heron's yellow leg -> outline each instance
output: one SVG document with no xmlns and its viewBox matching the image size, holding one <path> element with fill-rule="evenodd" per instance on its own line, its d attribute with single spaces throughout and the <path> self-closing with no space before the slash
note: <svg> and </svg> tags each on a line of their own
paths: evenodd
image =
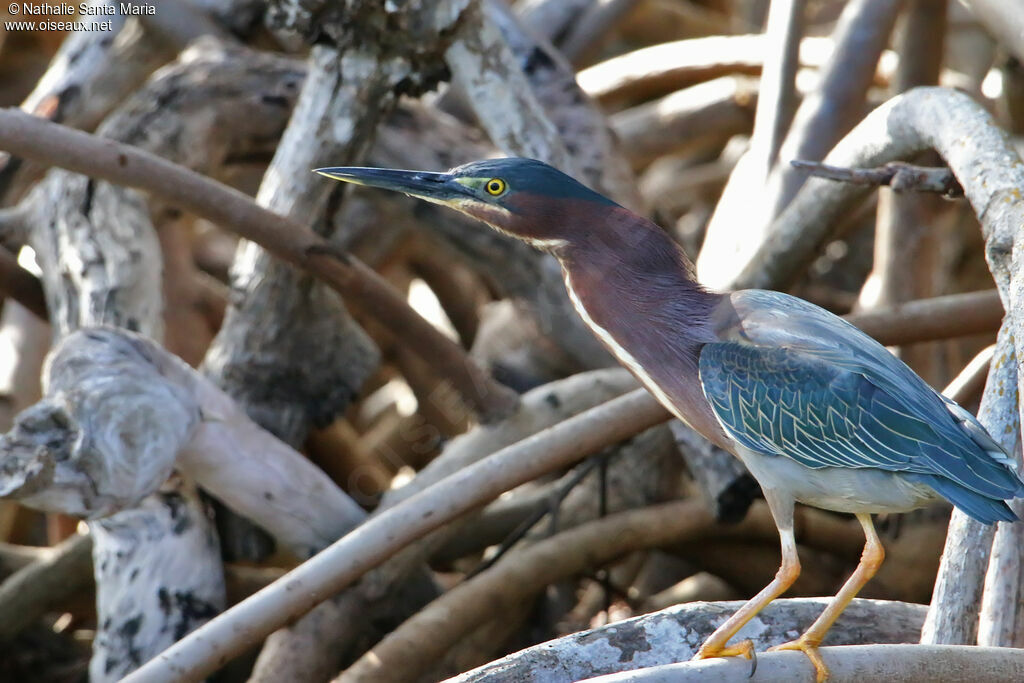
<svg viewBox="0 0 1024 683">
<path fill-rule="evenodd" d="M 741 656 L 751 659 L 754 652 L 753 643 L 748 639 L 731 646 L 726 645 L 729 640 L 767 605 L 790 587 L 800 574 L 800 565 L 793 530 L 793 501 L 778 498 L 765 490 L 765 496 L 779 529 L 782 554 L 781 566 L 773 580 L 711 634 L 701 646 L 693 659 L 697 660 L 716 657 Z"/>
<path fill-rule="evenodd" d="M 884 559 L 884 549 L 874 528 L 870 514 L 856 514 L 864 530 L 866 541 L 860 562 L 853 573 L 816 621 L 796 640 L 770 648 L 771 651 L 784 650 L 799 650 L 805 653 L 815 667 L 818 683 L 826 680 L 830 674 L 818 651 L 818 647 L 833 624 L 864 585 L 874 576 Z"/>
</svg>

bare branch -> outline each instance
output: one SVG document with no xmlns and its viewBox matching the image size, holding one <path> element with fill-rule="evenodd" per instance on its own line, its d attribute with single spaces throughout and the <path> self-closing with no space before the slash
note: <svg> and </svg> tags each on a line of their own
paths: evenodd
<svg viewBox="0 0 1024 683">
<path fill-rule="evenodd" d="M 601 46 L 606 35 L 614 29 L 616 24 L 623 20 L 638 3 L 638 0 L 600 0 L 591 5 L 574 24 L 560 44 L 560 49 L 568 60 L 577 65 L 587 63 Z"/>
<path fill-rule="evenodd" d="M 228 611 L 204 629 L 194 632 L 124 680 L 138 683 L 199 678 L 213 671 L 218 665 L 294 617 L 309 610 L 325 596 L 340 590 L 411 542 L 460 515 L 492 499 L 504 491 L 554 469 L 571 464 L 587 454 L 666 420 L 669 414 L 644 390 L 637 390 L 563 422 L 544 433 L 507 448 L 446 478 L 442 482 L 377 515 L 270 587 Z"/>
<path fill-rule="evenodd" d="M 942 393 L 957 403 L 964 404 L 982 392 L 988 375 L 989 369 L 995 350 L 994 344 L 981 350 L 945 388 Z"/>
<path fill-rule="evenodd" d="M 797 106 L 796 76 L 799 65 L 799 54 L 804 27 L 805 0 L 774 0 L 770 5 L 765 31 L 766 37 L 770 41 L 769 56 L 762 71 L 759 96 L 750 151 L 755 172 L 760 179 L 759 184 L 766 182 L 778 156 L 779 150 L 785 138 Z"/>
<path fill-rule="evenodd" d="M 979 675 L 992 680 L 1016 680 L 1024 675 L 1024 655 L 1018 650 L 1004 648 L 904 645 L 859 645 L 822 648 L 821 654 L 833 677 L 839 680 L 872 680 L 897 681 L 940 680 L 952 683 L 970 683 L 978 680 Z M 750 664 L 741 658 L 733 657 L 665 665 L 660 667 L 592 678 L 593 683 L 624 683 L 629 680 L 647 683 L 700 683 L 735 681 L 749 675 Z M 766 680 L 793 681 L 810 679 L 815 673 L 808 658 L 801 652 L 770 652 L 758 655 L 758 675 Z"/>
<path fill-rule="evenodd" d="M 724 77 L 691 87 L 657 100 L 616 113 L 611 118 L 612 125 L 635 168 L 645 166 L 657 157 L 670 153 L 680 153 L 714 148 L 723 145 L 731 136 L 751 131 L 753 124 L 755 107 L 758 95 L 756 83 L 751 79 L 740 77 Z"/>
<path fill-rule="evenodd" d="M 966 5 L 978 18 L 986 29 L 990 33 L 1009 51 L 1020 61 L 1024 61 L 1024 18 L 1020 11 L 1020 7 L 1012 0 L 966 0 Z"/>
<path fill-rule="evenodd" d="M 954 508 L 929 610 L 922 632 L 921 642 L 925 644 L 973 644 L 977 639 L 979 623 L 978 619 L 984 587 L 984 580 L 996 529 L 972 519 L 958 509 Z M 978 414 L 980 423 L 1006 451 L 1019 458 L 1020 420 L 1018 409 L 1018 372 L 1011 324 L 1004 324 L 1000 330 Z"/>
<path fill-rule="evenodd" d="M 978 292 L 957 294 L 911 301 L 895 306 L 854 313 L 844 317 L 849 321 L 885 345 L 901 345 L 924 341 L 952 338 L 985 332 L 996 334 L 1004 317 L 1003 303 L 995 289 Z"/>
<path fill-rule="evenodd" d="M 959 180 L 970 203 L 982 221 L 983 235 L 994 240 L 987 253 L 1000 255 L 1004 262 L 995 278 L 1005 301 L 1009 285 L 1009 259 L 1015 227 L 1021 224 L 1022 203 L 1012 199 L 1024 184 L 1024 167 L 986 111 L 965 94 L 942 88 L 918 88 L 896 97 L 872 112 L 834 148 L 824 161 L 831 166 L 869 168 L 912 156 L 931 147 L 937 150 Z M 829 237 L 840 216 L 868 193 L 864 187 L 812 179 L 768 231 L 768 236 L 730 284 L 732 288 L 785 288 Z"/>
<path fill-rule="evenodd" d="M 642 100 L 694 85 L 707 80 L 731 74 L 759 75 L 769 57 L 770 39 L 766 34 L 718 35 L 692 38 L 645 47 L 613 58 L 582 70 L 578 74 L 579 83 L 588 94 L 609 105 Z M 834 49 L 833 39 L 825 37 L 803 37 L 799 44 L 799 66 L 816 68 L 824 65 Z M 886 52 L 875 81 L 883 82 L 895 59 L 895 54 Z"/>
<path fill-rule="evenodd" d="M 756 247 L 772 233 L 771 221 L 789 204 L 791 196 L 802 184 L 804 178 L 785 162 L 797 158 L 819 160 L 860 117 L 867 104 L 867 92 L 901 4 L 900 0 L 855 0 L 845 5 L 839 22 L 834 30 L 835 47 L 823 72 L 818 87 L 803 98 L 778 154 L 780 163 L 773 166 L 767 184 L 764 178 L 762 161 L 747 155 L 738 163 L 715 209 L 696 265 L 699 279 L 711 287 L 725 289 Z"/>
<path fill-rule="evenodd" d="M 151 192 L 168 202 L 212 221 L 263 246 L 283 260 L 308 270 L 376 318 L 397 337 L 408 341 L 411 348 L 431 363 L 440 376 L 447 378 L 465 399 L 489 419 L 506 413 L 516 400 L 509 391 L 482 373 L 461 348 L 410 309 L 406 302 L 377 274 L 350 256 L 346 262 L 324 254 L 332 251 L 324 240 L 304 226 L 260 207 L 250 198 L 242 193 L 138 149 L 45 122 L 12 109 L 0 111 L 0 147 L 27 158 Z"/>
<path fill-rule="evenodd" d="M 950 198 L 963 198 L 963 189 L 950 169 L 917 166 L 901 162 L 891 162 L 879 168 L 843 168 L 812 161 L 793 160 L 789 163 L 795 168 L 804 171 L 813 176 L 865 186 L 889 186 L 894 192 L 905 192 L 909 191 L 938 193 Z"/>
<path fill-rule="evenodd" d="M 867 92 L 874 76 L 878 60 L 887 43 L 902 4 L 901 0 L 856 0 L 846 5 L 835 30 L 836 49 L 824 71 L 818 91 L 805 98 L 795 116 L 793 124 L 779 153 L 781 160 L 800 158 L 821 160 L 828 151 L 857 121 L 866 103 Z M 802 184 L 802 179 L 784 164 L 777 167 L 772 176 L 778 175 L 777 186 L 769 191 L 768 206 L 773 217 L 787 206 Z"/>
<path fill-rule="evenodd" d="M 380 682 L 409 680 L 489 618 L 533 597 L 546 586 L 589 569 L 593 570 L 627 553 L 668 543 L 690 540 L 714 531 L 713 519 L 702 501 L 679 501 L 620 513 L 564 531 L 536 544 L 513 557 L 504 558 L 487 571 L 465 581 L 443 595 L 388 635 L 334 681 L 347 683 L 372 678 Z"/>
<path fill-rule="evenodd" d="M 566 683 L 603 675 L 640 676 L 646 667 L 657 667 L 688 662 L 706 636 L 744 603 L 736 602 L 699 602 L 677 605 L 661 611 L 614 623 L 604 627 L 576 633 L 523 650 L 451 679 L 450 683 L 493 683 L 541 676 L 547 683 Z M 829 633 L 829 644 L 848 645 L 870 642 L 904 642 L 916 639 L 924 614 L 922 605 L 855 598 Z M 821 613 L 827 598 L 776 599 L 761 611 L 741 637 L 750 637 L 759 650 L 789 640 Z M 732 663 L 728 674 L 709 680 L 725 682 L 746 680 L 750 673 L 750 662 L 741 658 L 727 658 L 719 661 Z M 790 681 L 806 679 L 810 665 L 803 656 L 804 667 L 796 676 L 782 676 L 768 680 Z M 771 653 L 758 653 L 758 673 L 763 673 L 760 662 Z"/>
<path fill-rule="evenodd" d="M 410 680 L 470 633 L 495 615 L 511 611 L 514 606 L 528 601 L 547 586 L 585 571 L 592 571 L 628 553 L 684 540 L 711 530 L 713 519 L 703 501 L 681 501 L 620 512 L 582 524 L 504 556 L 495 565 L 444 594 L 404 623 L 366 653 L 336 680 L 349 683 L 372 678 L 381 682 Z M 559 513 L 560 525 L 573 524 L 573 519 L 566 520 L 566 511 L 577 517 L 585 504 L 589 518 L 593 516 L 595 491 L 581 491 L 574 504 L 570 501 Z M 621 469 L 637 469 L 635 458 Z M 635 498 L 643 494 L 628 490 L 622 493 Z M 652 467 L 649 474 L 657 476 Z"/>
</svg>

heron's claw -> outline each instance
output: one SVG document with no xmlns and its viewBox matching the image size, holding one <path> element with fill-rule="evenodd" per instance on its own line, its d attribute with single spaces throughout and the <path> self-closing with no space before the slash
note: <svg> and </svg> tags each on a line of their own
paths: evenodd
<svg viewBox="0 0 1024 683">
<path fill-rule="evenodd" d="M 801 651 L 806 655 L 813 665 L 816 671 L 816 679 L 817 683 L 822 683 L 829 678 L 829 671 L 822 658 L 818 649 L 821 641 L 812 639 L 804 635 L 796 640 L 788 642 L 769 648 L 768 651 L 775 651 L 796 650 Z"/>
</svg>

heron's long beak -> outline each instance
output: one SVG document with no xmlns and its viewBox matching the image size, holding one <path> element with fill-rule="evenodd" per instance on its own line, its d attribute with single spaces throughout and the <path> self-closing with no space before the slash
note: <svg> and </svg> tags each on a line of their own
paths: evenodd
<svg viewBox="0 0 1024 683">
<path fill-rule="evenodd" d="M 438 203 L 445 204 L 472 196 L 464 186 L 454 180 L 450 174 L 402 170 L 359 167 L 328 167 L 313 170 L 318 174 L 340 181 L 401 192 L 411 196 Z"/>
</svg>

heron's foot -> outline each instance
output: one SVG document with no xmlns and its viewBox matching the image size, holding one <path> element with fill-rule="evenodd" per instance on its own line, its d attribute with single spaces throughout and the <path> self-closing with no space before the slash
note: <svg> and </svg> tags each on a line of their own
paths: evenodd
<svg viewBox="0 0 1024 683">
<path fill-rule="evenodd" d="M 694 661 L 712 658 L 741 656 L 751 661 L 751 667 L 748 677 L 752 677 L 756 669 L 757 661 L 752 640 L 748 639 L 742 641 L 732 646 L 711 643 L 711 637 L 699 649 L 692 659 Z"/>
<path fill-rule="evenodd" d="M 705 642 L 693 657 L 693 661 L 711 658 L 741 656 L 747 659 L 753 659 L 754 655 L 754 649 L 753 642 L 748 639 L 731 646 L 723 645 L 716 645 Z"/>
<path fill-rule="evenodd" d="M 769 648 L 768 651 L 776 651 L 795 650 L 802 651 L 808 658 L 816 669 L 816 679 L 817 683 L 822 683 L 829 678 L 829 671 L 822 658 L 818 649 L 821 641 L 813 638 L 808 638 L 806 634 L 796 640 L 788 642 Z"/>
</svg>

